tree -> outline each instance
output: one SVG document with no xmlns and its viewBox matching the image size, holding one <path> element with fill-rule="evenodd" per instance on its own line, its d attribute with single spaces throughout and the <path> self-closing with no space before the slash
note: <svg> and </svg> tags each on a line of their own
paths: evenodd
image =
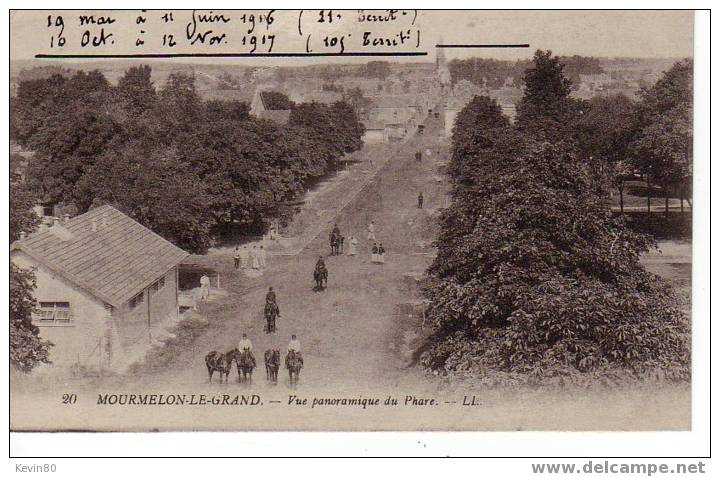
<svg viewBox="0 0 720 477">
<path fill-rule="evenodd" d="M 20 268 L 10 262 L 10 362 L 14 368 L 23 372 L 30 372 L 33 368 L 42 363 L 50 363 L 49 356 L 49 349 L 53 344 L 39 337 L 39 329 L 31 323 L 31 315 L 35 307 L 35 301 L 33 294 L 36 284 L 35 277 L 32 271 Z"/>
<path fill-rule="evenodd" d="M 87 190 L 87 195 L 93 197 L 93 206 L 109 203 L 152 230 L 185 250 L 196 253 L 204 253 L 213 242 L 211 235 L 212 218 L 203 184 L 196 175 L 191 172 L 187 164 L 178 163 L 172 155 L 156 150 L 149 156 L 140 153 L 131 146 L 124 150 L 103 154 L 94 166 L 84 177 L 78 187 Z"/>
<path fill-rule="evenodd" d="M 542 139 L 553 141 L 569 137 L 568 133 L 582 107 L 582 102 L 570 98 L 571 82 L 563 73 L 564 66 L 558 57 L 553 57 L 551 51 L 544 51 L 538 50 L 535 54 L 532 67 L 526 70 L 523 78 L 524 82 L 524 94 L 517 108 L 517 119 L 516 124 L 519 129 Z"/>
<path fill-rule="evenodd" d="M 619 191 L 621 212 L 624 212 L 624 189 L 625 181 L 632 171 L 630 146 L 637 133 L 636 105 L 626 96 L 622 94 L 595 97 L 590 100 L 582 115 L 579 115 L 574 127 L 574 136 L 577 142 L 582 160 L 586 161 L 592 169 L 598 183 L 609 182 Z"/>
<path fill-rule="evenodd" d="M 640 92 L 641 99 L 638 106 L 639 132 L 631 146 L 634 153 L 634 164 L 648 176 L 648 184 L 651 178 L 663 186 L 665 193 L 666 215 L 668 211 L 668 200 L 670 187 L 677 187 L 680 193 L 681 205 L 685 199 L 688 187 L 692 182 L 692 63 L 689 59 L 677 63 L 660 78 L 655 85 Z"/>
<path fill-rule="evenodd" d="M 385 80 L 391 73 L 390 64 L 386 61 L 369 61 L 365 67 L 365 76 L 371 78 L 377 78 L 381 80 Z"/>
<path fill-rule="evenodd" d="M 120 78 L 118 82 L 117 91 L 122 102 L 128 110 L 129 115 L 134 116 L 153 109 L 156 105 L 157 95 L 151 79 L 151 69 L 149 65 L 132 66 L 126 71 L 124 76 Z"/>
<path fill-rule="evenodd" d="M 508 127 L 489 128 L 485 137 L 464 133 L 453 137 L 452 193 L 453 203 L 442 214 L 437 256 L 430 268 L 424 293 L 431 303 L 426 313 L 434 329 L 431 344 L 422 357 L 423 363 L 432 369 L 471 373 L 490 381 L 539 382 L 552 378 L 578 380 L 621 375 L 636 378 L 659 372 L 672 379 L 687 380 L 690 372 L 689 321 L 678 309 L 672 290 L 659 278 L 645 271 L 638 258 L 653 245 L 650 238 L 627 229 L 622 218 L 610 214 L 607 196 L 600 191 L 568 141 L 547 142 Z M 474 141 L 476 145 L 460 144 L 455 141 Z"/>
<path fill-rule="evenodd" d="M 36 203 L 34 196 L 17 176 L 11 177 L 10 184 L 10 199 L 9 220 L 10 242 L 19 239 L 21 231 L 29 234 L 33 232 L 39 224 L 40 220 L 32 208 Z"/>
</svg>

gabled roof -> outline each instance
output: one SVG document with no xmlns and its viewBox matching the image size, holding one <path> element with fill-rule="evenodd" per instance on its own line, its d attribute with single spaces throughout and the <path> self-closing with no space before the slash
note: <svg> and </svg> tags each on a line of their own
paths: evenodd
<svg viewBox="0 0 720 477">
<path fill-rule="evenodd" d="M 104 205 L 72 219 L 11 243 L 11 251 L 21 251 L 104 302 L 118 308 L 184 260 L 189 254 L 109 205 Z"/>
</svg>

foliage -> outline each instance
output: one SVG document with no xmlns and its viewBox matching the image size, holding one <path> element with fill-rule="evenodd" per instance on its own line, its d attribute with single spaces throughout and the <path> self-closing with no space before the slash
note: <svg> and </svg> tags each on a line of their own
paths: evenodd
<svg viewBox="0 0 720 477">
<path fill-rule="evenodd" d="M 500 373 L 513 381 L 536 383 L 563 376 L 574 381 L 584 376 L 609 376 L 618 373 L 638 378 L 660 373 L 669 379 L 688 380 L 690 371 L 689 318 L 679 311 L 677 299 L 670 288 L 659 278 L 647 272 L 639 262 L 640 255 L 655 245 L 650 237 L 629 230 L 623 218 L 610 213 L 608 199 L 580 156 L 570 127 L 561 127 L 562 118 L 577 117 L 568 103 L 569 83 L 562 74 L 562 66 L 549 53 L 537 52 L 534 66 L 525 75 L 527 83 L 520 128 L 512 128 L 498 117 L 498 109 L 489 98 L 475 98 L 459 115 L 453 138 L 453 157 L 448 171 L 453 182 L 453 204 L 442 213 L 437 256 L 429 270 L 424 293 L 431 303 L 426 313 L 434 329 L 430 346 L 421 359 L 428 368 L 481 375 Z M 550 123 L 560 129 L 551 132 Z"/>
<path fill-rule="evenodd" d="M 452 83 L 454 84 L 462 80 L 467 80 L 478 85 L 493 89 L 497 89 L 506 85 L 507 79 L 511 78 L 511 86 L 521 87 L 525 70 L 531 66 L 532 62 L 528 60 L 519 60 L 514 62 L 474 57 L 462 60 L 456 59 L 449 62 L 448 67 L 450 71 Z M 581 74 L 596 74 L 604 72 L 598 58 L 574 55 L 570 57 L 560 57 L 559 61 L 565 65 L 565 71 L 568 78 L 573 84 L 579 84 Z"/>
<path fill-rule="evenodd" d="M 282 126 L 250 116 L 248 104 L 235 101 L 203 101 L 197 93 L 194 76 L 180 72 L 172 73 L 158 91 L 152 83 L 150 66 L 130 67 L 115 87 L 110 86 L 100 72 L 81 73 L 68 77 L 58 75 L 20 83 L 17 98 L 13 99 L 12 136 L 23 146 L 37 152 L 27 169 L 27 186 L 34 198 L 75 207 L 79 214 L 98 204 L 111 203 L 167 239 L 189 251 L 202 253 L 219 237 L 238 227 L 245 233 L 258 233 L 281 211 L 283 202 L 295 199 L 312 182 L 332 168 L 339 156 L 360 149 L 363 129 L 352 106 L 343 101 L 332 105 L 295 105 L 281 92 L 263 92 L 276 108 L 294 108 L 289 126 Z"/>
<path fill-rule="evenodd" d="M 539 50 L 535 53 L 533 65 L 527 69 L 523 77 L 524 85 L 524 94 L 517 108 L 517 128 L 540 139 L 554 141 L 570 137 L 578 116 L 583 112 L 584 102 L 570 98 L 571 82 L 563 73 L 564 66 L 558 57 L 553 57 L 551 51 L 543 51 Z"/>
<path fill-rule="evenodd" d="M 366 77 L 371 78 L 376 78 L 381 80 L 385 80 L 391 73 L 390 64 L 386 61 L 370 61 L 365 65 L 365 69 L 364 73 Z"/>
<path fill-rule="evenodd" d="M 49 356 L 49 349 L 53 344 L 39 337 L 39 329 L 31 323 L 31 314 L 35 307 L 35 300 L 33 296 L 33 291 L 36 286 L 35 277 L 33 271 L 21 269 L 11 262 L 10 267 L 10 362 L 14 368 L 27 373 L 40 363 L 50 363 Z"/>
<path fill-rule="evenodd" d="M 40 220 L 36 213 L 32 209 L 36 202 L 33 195 L 19 178 L 11 173 L 10 188 L 9 229 L 11 243 L 20 238 L 20 232 L 24 232 L 28 234 L 32 233 L 39 224 Z"/>
<path fill-rule="evenodd" d="M 692 182 L 692 63 L 689 59 L 677 63 L 661 77 L 655 85 L 642 91 L 638 111 L 639 132 L 631 145 L 635 166 L 663 186 L 677 185 L 684 191 Z"/>
</svg>

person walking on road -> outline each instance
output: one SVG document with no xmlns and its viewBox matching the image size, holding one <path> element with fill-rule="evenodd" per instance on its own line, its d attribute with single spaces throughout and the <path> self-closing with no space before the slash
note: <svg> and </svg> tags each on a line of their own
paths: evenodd
<svg viewBox="0 0 720 477">
<path fill-rule="evenodd" d="M 376 240 L 375 233 L 375 228 L 374 221 L 371 221 L 367 229 L 367 240 Z"/>
<path fill-rule="evenodd" d="M 259 267 L 262 269 L 266 268 L 267 251 L 261 244 L 258 254 Z"/>
<path fill-rule="evenodd" d="M 239 246 L 236 246 L 234 253 L 234 258 L 233 256 L 234 262 L 234 267 L 236 270 L 240 268 L 240 257 Z"/>
<path fill-rule="evenodd" d="M 378 263 L 378 254 L 379 250 L 377 244 L 378 243 L 374 243 L 371 250 L 371 263 Z"/>
<path fill-rule="evenodd" d="M 383 243 L 381 243 L 378 248 L 378 263 L 383 264 L 385 263 L 385 252 L 386 252 L 382 244 Z"/>
<path fill-rule="evenodd" d="M 210 278 L 205 274 L 203 274 L 200 279 L 201 291 L 201 300 L 205 300 L 209 298 L 210 294 Z"/>
<path fill-rule="evenodd" d="M 349 248 L 349 254 L 350 256 L 354 256 L 357 254 L 357 250 L 358 240 L 353 236 L 350 237 Z"/>
<path fill-rule="evenodd" d="M 249 255 L 249 251 L 246 245 L 245 244 L 239 252 L 240 264 L 240 269 L 244 269 L 248 267 Z"/>
<path fill-rule="evenodd" d="M 418 196 L 418 208 L 422 209 L 423 208 L 423 204 L 424 198 L 422 192 L 420 192 Z"/>
<path fill-rule="evenodd" d="M 258 254 L 257 248 L 254 244 L 253 247 L 250 251 L 250 260 L 252 263 L 252 267 L 254 270 L 258 270 L 260 268 Z"/>
</svg>

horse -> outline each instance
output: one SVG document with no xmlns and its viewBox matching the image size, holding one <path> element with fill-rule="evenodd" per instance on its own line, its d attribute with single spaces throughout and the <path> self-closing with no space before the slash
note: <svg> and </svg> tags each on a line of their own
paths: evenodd
<svg viewBox="0 0 720 477">
<path fill-rule="evenodd" d="M 328 272 L 326 268 L 321 266 L 320 267 L 316 266 L 313 273 L 313 277 L 316 283 L 315 291 L 320 291 L 327 286 Z"/>
<path fill-rule="evenodd" d="M 275 302 L 267 301 L 264 310 L 264 316 L 267 322 L 266 329 L 266 333 L 274 333 L 276 330 L 276 318 L 280 316 L 279 308 Z"/>
<path fill-rule="evenodd" d="M 223 373 L 227 384 L 229 373 L 231 369 L 232 363 L 236 358 L 237 349 L 234 349 L 226 353 L 222 353 L 217 351 L 211 351 L 206 355 L 205 360 L 208 371 L 209 378 L 209 382 L 212 382 L 212 377 L 215 371 L 218 371 L 220 375 L 220 381 L 222 384 Z"/>
<path fill-rule="evenodd" d="M 299 373 L 303 366 L 303 362 L 302 357 L 299 353 L 293 350 L 289 350 L 286 357 L 286 367 L 289 373 L 289 380 L 291 384 L 298 382 L 299 378 Z"/>
<path fill-rule="evenodd" d="M 264 354 L 264 359 L 266 370 L 266 376 L 267 380 L 276 383 L 277 381 L 278 372 L 280 365 L 280 351 L 277 349 L 267 349 Z"/>
<path fill-rule="evenodd" d="M 246 349 L 238 353 L 236 360 L 238 375 L 238 382 L 252 381 L 252 372 L 256 365 L 255 359 L 250 350 Z"/>
</svg>

